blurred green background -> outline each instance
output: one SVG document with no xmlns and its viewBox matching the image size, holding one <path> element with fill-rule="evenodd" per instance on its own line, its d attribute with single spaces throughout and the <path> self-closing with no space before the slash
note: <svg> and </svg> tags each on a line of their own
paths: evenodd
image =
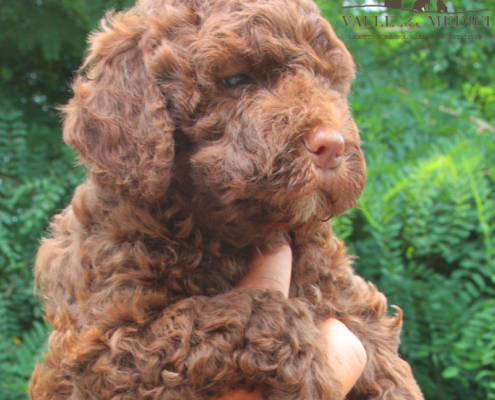
<svg viewBox="0 0 495 400">
<path fill-rule="evenodd" d="M 357 256 L 356 271 L 373 282 L 388 296 L 390 304 L 398 304 L 406 313 L 401 353 L 410 363 L 428 400 L 460 399 L 465 400 L 495 399 L 495 189 L 495 28 L 417 28 L 408 33 L 434 34 L 480 34 L 481 40 L 447 39 L 399 40 L 351 40 L 348 36 L 357 33 L 392 33 L 393 29 L 345 27 L 341 15 L 383 15 L 371 9 L 343 10 L 340 2 L 320 1 L 322 11 L 353 54 L 359 69 L 350 99 L 355 117 L 361 130 L 369 177 L 358 207 L 336 221 L 336 230 Z M 122 9 L 133 4 L 131 0 L 2 0 L 0 7 L 0 400 L 25 399 L 24 391 L 35 361 L 46 346 L 47 330 L 42 321 L 40 306 L 33 293 L 32 267 L 36 249 L 51 217 L 68 204 L 75 187 L 84 177 L 84 171 L 74 166 L 74 153 L 62 143 L 59 116 L 55 107 L 66 102 L 70 96 L 69 84 L 83 57 L 87 35 L 108 8 Z M 479 9 L 495 5 L 472 0 L 456 0 L 449 8 L 459 10 Z M 397 21 L 407 21 L 413 14 L 403 11 L 392 11 Z"/>
</svg>

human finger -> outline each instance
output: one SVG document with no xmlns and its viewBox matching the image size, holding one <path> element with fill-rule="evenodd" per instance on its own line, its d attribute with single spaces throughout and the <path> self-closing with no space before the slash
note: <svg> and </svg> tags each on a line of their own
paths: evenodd
<svg viewBox="0 0 495 400">
<path fill-rule="evenodd" d="M 236 287 L 253 287 L 257 288 L 281 291 L 288 298 L 291 278 L 292 266 L 292 252 L 291 247 L 287 244 L 283 244 L 272 250 L 259 251 L 255 253 L 249 262 L 250 269 L 247 274 L 239 283 Z"/>
</svg>

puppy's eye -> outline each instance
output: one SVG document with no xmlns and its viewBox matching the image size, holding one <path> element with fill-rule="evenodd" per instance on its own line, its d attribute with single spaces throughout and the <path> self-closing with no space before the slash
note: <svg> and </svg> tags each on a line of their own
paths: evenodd
<svg viewBox="0 0 495 400">
<path fill-rule="evenodd" d="M 244 85 L 252 84 L 253 82 L 252 78 L 247 75 L 243 74 L 239 74 L 231 77 L 225 78 L 221 81 L 229 88 L 234 89 Z"/>
</svg>

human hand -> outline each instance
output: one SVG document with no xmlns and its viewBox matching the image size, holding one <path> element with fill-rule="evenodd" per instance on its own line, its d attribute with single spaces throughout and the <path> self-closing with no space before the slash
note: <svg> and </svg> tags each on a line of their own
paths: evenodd
<svg viewBox="0 0 495 400">
<path fill-rule="evenodd" d="M 332 364 L 332 368 L 342 384 L 344 396 L 352 389 L 364 370 L 367 360 L 366 352 L 362 344 L 354 334 L 341 322 L 333 318 L 323 322 L 321 329 L 325 336 L 327 344 L 328 357 Z M 292 267 L 292 250 L 288 244 L 284 244 L 274 250 L 257 252 L 249 262 L 251 268 L 247 275 L 240 281 L 237 287 L 252 287 L 273 290 L 279 290 L 288 298 Z M 257 392 L 250 393 L 243 391 L 233 391 L 216 400 L 262 400 L 261 395 Z"/>
</svg>

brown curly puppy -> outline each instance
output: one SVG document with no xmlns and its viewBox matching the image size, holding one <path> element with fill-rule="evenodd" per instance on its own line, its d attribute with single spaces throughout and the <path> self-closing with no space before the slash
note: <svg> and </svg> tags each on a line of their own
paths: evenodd
<svg viewBox="0 0 495 400">
<path fill-rule="evenodd" d="M 320 322 L 332 316 L 345 323 L 365 345 L 369 361 L 364 373 L 348 399 L 423 399 L 407 364 L 397 356 L 402 315 L 388 317 L 385 297 L 354 274 L 342 243 L 333 236 L 329 219 L 354 206 L 365 182 L 365 167 L 356 127 L 345 99 L 354 75 L 352 58 L 311 0 L 141 0 L 132 10 L 108 16 L 100 31 L 92 35 L 90 52 L 74 85 L 74 97 L 65 108 L 64 141 L 76 149 L 88 167 L 88 179 L 77 190 L 71 204 L 52 222 L 52 237 L 43 241 L 35 266 L 46 304 L 46 318 L 53 328 L 44 362 L 35 368 L 29 390 L 32 400 L 128 399 L 200 400 L 236 389 L 259 390 L 264 398 L 283 400 L 342 399 L 340 386 L 329 367 Z M 256 249 L 279 240 L 290 240 L 294 256 L 290 300 L 275 291 L 234 288 L 247 271 L 247 261 Z"/>
</svg>

